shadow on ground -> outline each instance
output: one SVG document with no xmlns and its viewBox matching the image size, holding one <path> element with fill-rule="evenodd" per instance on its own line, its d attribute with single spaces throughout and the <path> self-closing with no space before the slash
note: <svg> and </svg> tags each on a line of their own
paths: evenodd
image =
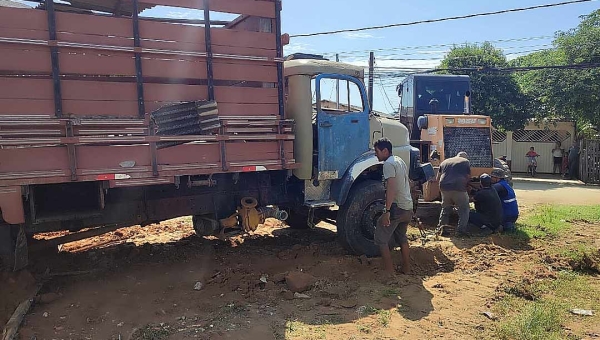
<svg viewBox="0 0 600 340">
<path fill-rule="evenodd" d="M 108 339 L 129 338 L 176 339 L 194 337 L 210 339 L 276 338 L 308 338 L 323 325 L 340 325 L 355 323 L 360 327 L 385 326 L 395 314 L 409 321 L 421 320 L 433 311 L 432 294 L 423 284 L 425 279 L 438 273 L 454 271 L 454 264 L 439 247 L 412 247 L 413 275 L 400 275 L 390 280 L 384 278 L 378 259 L 368 259 L 349 255 L 336 243 L 336 233 L 330 229 L 294 230 L 287 228 L 273 228 L 269 234 L 233 238 L 227 241 L 190 236 L 171 243 L 137 246 L 127 243 L 76 253 L 38 254 L 31 271 L 39 273 L 47 271 L 58 274 L 45 284 L 42 293 L 53 295 L 55 299 L 34 306 L 24 325 L 23 334 L 44 338 L 49 337 L 103 338 Z M 309 298 L 295 297 L 281 278 L 288 272 L 308 273 L 316 278 L 315 286 L 304 292 Z M 400 263 L 400 252 L 394 252 L 394 262 Z M 200 290 L 193 289 L 200 282 Z"/>
</svg>

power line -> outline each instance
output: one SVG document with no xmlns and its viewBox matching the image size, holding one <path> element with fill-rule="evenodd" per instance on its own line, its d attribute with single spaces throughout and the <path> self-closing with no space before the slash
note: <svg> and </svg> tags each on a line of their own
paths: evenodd
<svg viewBox="0 0 600 340">
<path fill-rule="evenodd" d="M 371 52 L 395 51 L 400 50 L 417 50 L 431 48 L 451 47 L 455 46 L 459 46 L 467 44 L 479 44 L 487 42 L 492 43 L 516 42 L 550 39 L 555 36 L 536 36 L 534 37 L 513 38 L 507 39 L 501 39 L 484 41 L 472 42 L 451 43 L 441 44 L 426 45 L 416 46 L 405 46 L 401 47 L 385 48 L 365 50 L 358 50 L 335 52 L 326 52 L 322 55 L 329 56 L 333 56 L 336 54 L 350 55 L 351 54 L 363 54 Z"/>
<path fill-rule="evenodd" d="M 380 88 L 387 99 L 388 103 L 389 102 L 391 109 L 392 113 L 394 110 L 394 106 L 388 95 L 384 85 L 382 81 L 381 77 L 379 77 L 379 81 L 380 81 L 381 88 Z"/>
<path fill-rule="evenodd" d="M 405 56 L 428 55 L 442 55 L 451 52 L 451 49 L 445 49 L 447 50 L 427 51 L 420 51 L 401 53 L 391 53 L 377 54 L 377 56 L 380 60 L 385 59 L 389 57 L 400 56 Z M 499 50 L 502 50 L 502 52 L 506 52 L 512 50 L 524 49 L 529 48 L 538 48 L 542 47 L 551 48 L 555 46 L 550 43 L 545 44 L 514 46 L 498 47 Z M 364 53 L 360 55 L 344 54 L 340 54 L 340 57 L 349 58 L 358 58 L 365 55 L 368 55 L 368 53 Z M 509 55 L 515 53 L 522 53 L 520 52 L 511 52 L 504 55 Z"/>
<path fill-rule="evenodd" d="M 511 72 L 525 72 L 538 70 L 553 69 L 580 70 L 589 69 L 600 68 L 600 63 L 588 63 L 584 64 L 577 64 L 559 65 L 537 66 L 516 67 L 494 68 L 483 67 L 457 68 L 452 68 L 434 69 L 423 73 L 431 73 L 443 71 L 452 71 L 485 72 L 496 72 L 500 73 Z"/>
<path fill-rule="evenodd" d="M 302 34 L 291 35 L 292 38 L 301 37 L 307 37 L 325 35 L 372 30 L 415 25 L 419 24 L 432 23 L 478 17 L 495 15 L 519 12 L 545 8 L 555 7 L 573 4 L 595 1 L 593 0 L 572 0 L 558 3 L 548 4 L 526 7 L 489 12 L 477 13 L 466 15 L 433 19 L 423 20 L 405 23 L 401 23 L 366 27 L 351 29 L 346 29 Z"/>
</svg>

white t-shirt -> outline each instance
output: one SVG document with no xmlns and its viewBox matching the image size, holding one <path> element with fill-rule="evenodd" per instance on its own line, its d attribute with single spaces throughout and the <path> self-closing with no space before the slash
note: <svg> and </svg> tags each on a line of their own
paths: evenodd
<svg viewBox="0 0 600 340">
<path fill-rule="evenodd" d="M 399 208 L 412 211 L 413 205 L 407 167 L 404 161 L 399 157 L 395 156 L 391 156 L 383 163 L 383 174 L 384 180 L 391 180 L 395 181 L 397 192 L 394 201 L 398 206 Z"/>
<path fill-rule="evenodd" d="M 558 148 L 559 149 L 553 149 L 552 153 L 553 157 L 563 157 L 563 153 L 562 149 Z"/>
</svg>

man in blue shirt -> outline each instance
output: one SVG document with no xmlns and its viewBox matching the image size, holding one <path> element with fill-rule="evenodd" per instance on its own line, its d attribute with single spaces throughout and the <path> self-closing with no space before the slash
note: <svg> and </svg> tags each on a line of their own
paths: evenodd
<svg viewBox="0 0 600 340">
<path fill-rule="evenodd" d="M 504 170 L 495 167 L 491 174 L 494 189 L 496 190 L 502 202 L 503 214 L 503 226 L 505 231 L 515 231 L 515 222 L 517 221 L 519 214 L 518 204 L 514 190 L 505 179 L 506 176 Z"/>
</svg>

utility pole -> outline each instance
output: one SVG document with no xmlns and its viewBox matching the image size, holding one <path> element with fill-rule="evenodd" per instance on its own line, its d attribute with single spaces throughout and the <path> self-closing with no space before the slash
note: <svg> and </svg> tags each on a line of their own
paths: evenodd
<svg viewBox="0 0 600 340">
<path fill-rule="evenodd" d="M 340 82 L 339 78 L 336 82 L 336 109 L 339 110 L 340 100 Z M 339 54 L 336 53 L 336 62 L 339 62 Z"/>
<path fill-rule="evenodd" d="M 370 110 L 373 110 L 373 98 L 374 94 L 373 93 L 374 73 L 374 64 L 375 60 L 374 56 L 374 52 L 370 52 L 369 65 L 369 72 L 368 93 L 368 99 Z"/>
</svg>

